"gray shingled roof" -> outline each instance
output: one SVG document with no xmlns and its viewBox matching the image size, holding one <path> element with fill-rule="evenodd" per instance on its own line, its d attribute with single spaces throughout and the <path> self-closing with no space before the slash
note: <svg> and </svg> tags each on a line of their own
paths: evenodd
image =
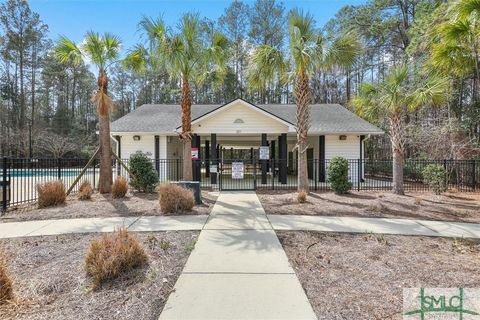
<svg viewBox="0 0 480 320">
<path fill-rule="evenodd" d="M 147 104 L 138 108 L 134 111 L 113 122 L 111 126 L 112 133 L 119 132 L 141 132 L 164 133 L 173 133 L 181 124 L 180 118 L 181 114 L 181 110 L 179 105 Z M 311 123 L 310 132 L 320 134 L 341 133 L 383 134 L 382 130 L 357 116 L 349 110 L 338 104 L 315 104 L 311 106 Z M 293 124 L 296 124 L 295 111 L 296 105 L 274 104 L 256 106 L 280 118 Z M 192 119 L 195 119 L 222 106 L 223 105 L 192 105 Z"/>
</svg>

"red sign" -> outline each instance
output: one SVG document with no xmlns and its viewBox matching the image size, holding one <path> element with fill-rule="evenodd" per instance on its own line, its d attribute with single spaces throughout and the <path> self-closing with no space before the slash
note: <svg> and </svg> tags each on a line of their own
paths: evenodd
<svg viewBox="0 0 480 320">
<path fill-rule="evenodd" d="M 197 147 L 192 147 L 191 150 L 191 154 L 192 160 L 198 160 L 199 158 L 199 151 Z"/>
</svg>

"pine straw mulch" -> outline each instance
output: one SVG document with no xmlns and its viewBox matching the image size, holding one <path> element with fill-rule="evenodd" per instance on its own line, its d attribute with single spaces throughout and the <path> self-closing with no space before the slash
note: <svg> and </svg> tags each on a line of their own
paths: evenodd
<svg viewBox="0 0 480 320">
<path fill-rule="evenodd" d="M 59 219 L 86 218 L 103 217 L 152 216 L 165 215 L 161 210 L 159 203 L 159 197 L 158 193 L 128 193 L 126 197 L 117 199 L 113 198 L 111 194 L 100 194 L 96 191 L 90 200 L 79 200 L 77 195 L 73 194 L 68 197 L 65 205 L 61 205 L 54 207 L 43 208 L 39 209 L 35 204 L 31 204 L 22 206 L 8 210 L 5 215 L 0 217 L 0 221 L 8 222 L 34 220 Z M 218 195 L 214 193 L 206 191 L 202 191 L 202 199 L 203 203 L 200 205 L 195 205 L 191 211 L 176 213 L 174 215 L 208 215 L 211 211 Z"/>
<path fill-rule="evenodd" d="M 297 203 L 297 192 L 277 191 L 256 191 L 267 214 L 310 215 L 339 216 L 374 217 L 402 218 L 480 223 L 480 193 L 445 193 L 441 195 L 437 195 L 430 193 L 409 193 L 403 197 L 389 192 L 353 192 L 343 195 L 338 195 L 332 192 L 313 192 L 308 195 L 306 203 Z"/>
<path fill-rule="evenodd" d="M 198 236 L 198 232 L 157 232 L 153 233 L 137 233 L 136 235 L 150 257 L 148 266 L 133 271 L 93 291 L 91 289 L 91 280 L 86 275 L 84 267 L 84 259 L 90 241 L 101 235 L 97 234 L 83 234 L 11 239 L 0 240 L 0 244 L 8 253 L 8 269 L 13 278 L 15 302 L 0 307 L 0 319 L 133 319 L 138 320 L 157 319 L 189 255 Z"/>
<path fill-rule="evenodd" d="M 480 245 L 476 242 L 443 238 L 345 234 L 305 232 L 279 232 L 278 235 L 290 261 L 296 272 L 319 319 L 402 319 L 403 288 L 434 287 L 480 287 Z"/>
</svg>

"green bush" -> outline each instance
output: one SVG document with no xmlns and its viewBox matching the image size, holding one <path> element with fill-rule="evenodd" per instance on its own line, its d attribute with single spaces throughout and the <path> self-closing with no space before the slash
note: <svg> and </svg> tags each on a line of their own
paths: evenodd
<svg viewBox="0 0 480 320">
<path fill-rule="evenodd" d="M 443 192 L 447 191 L 447 173 L 443 166 L 436 164 L 431 164 L 426 166 L 423 170 L 422 175 L 423 173 L 423 179 L 424 183 L 428 184 L 429 186 L 435 194 L 439 194 Z"/>
<path fill-rule="evenodd" d="M 152 192 L 155 188 L 159 180 L 157 171 L 156 171 L 150 158 L 147 157 L 147 155 L 141 152 L 137 152 L 130 156 L 129 164 L 130 170 L 133 176 L 131 178 L 130 185 L 135 189 L 142 192 Z"/>
<path fill-rule="evenodd" d="M 352 188 L 352 183 L 348 181 L 348 162 L 345 158 L 339 157 L 333 157 L 329 164 L 328 169 L 328 181 L 332 190 L 336 193 L 342 194 L 347 192 Z"/>
</svg>

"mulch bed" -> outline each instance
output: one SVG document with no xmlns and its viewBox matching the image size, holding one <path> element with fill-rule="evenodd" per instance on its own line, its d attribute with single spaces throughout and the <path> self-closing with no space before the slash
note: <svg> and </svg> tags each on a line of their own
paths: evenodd
<svg viewBox="0 0 480 320">
<path fill-rule="evenodd" d="M 31 204 L 10 209 L 0 220 L 6 222 L 33 220 L 80 218 L 107 217 L 128 216 L 151 216 L 164 215 L 161 210 L 159 203 L 158 193 L 129 193 L 125 198 L 115 199 L 109 194 L 105 194 L 94 193 L 91 200 L 78 200 L 75 194 L 68 197 L 66 204 L 61 206 L 38 209 L 35 204 Z M 218 196 L 213 193 L 202 190 L 202 198 L 203 204 L 197 205 L 190 211 L 175 213 L 175 215 L 196 215 L 209 214 Z"/>
<path fill-rule="evenodd" d="M 480 287 L 480 246 L 478 242 L 442 238 L 345 234 L 306 232 L 279 232 L 278 235 L 290 261 L 296 272 L 319 319 L 402 319 L 403 301 L 403 288 L 436 287 L 444 288 L 473 287 Z"/>
<path fill-rule="evenodd" d="M 267 214 L 312 215 L 337 216 L 382 217 L 452 221 L 480 223 L 480 193 L 447 193 L 440 195 L 428 193 L 410 193 L 404 196 L 400 196 L 389 192 L 354 192 L 343 195 L 338 195 L 332 192 L 312 192 L 307 198 L 307 202 L 302 204 L 297 202 L 297 192 L 275 191 L 261 191 L 257 193 Z"/>
<path fill-rule="evenodd" d="M 0 306 L 0 319 L 153 319 L 157 319 L 189 255 L 198 236 L 198 232 L 157 232 L 136 234 L 149 255 L 149 265 L 131 272 L 93 291 L 91 289 L 91 281 L 86 275 L 84 268 L 84 257 L 90 241 L 101 235 L 95 234 L 83 234 L 26 238 L 0 240 L 0 245 L 7 253 L 9 271 L 13 278 L 16 302 Z"/>
</svg>

